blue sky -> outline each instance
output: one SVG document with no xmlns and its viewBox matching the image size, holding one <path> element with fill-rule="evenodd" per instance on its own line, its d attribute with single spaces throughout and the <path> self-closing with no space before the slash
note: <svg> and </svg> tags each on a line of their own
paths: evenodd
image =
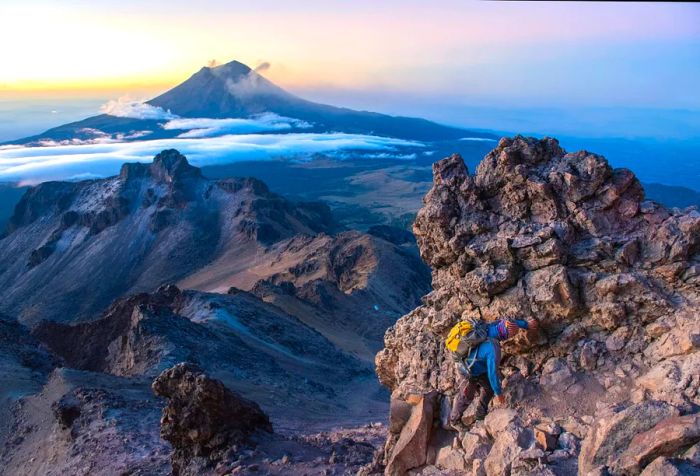
<svg viewBox="0 0 700 476">
<path fill-rule="evenodd" d="M 295 91 L 390 91 L 479 105 L 536 106 L 610 106 L 700 109 L 700 4 L 678 3 L 538 2 L 507 2 L 387 0 L 379 2 L 368 0 L 246 1 L 202 0 L 198 2 L 115 0 L 90 1 L 4 0 L 0 8 L 0 42 L 14 46 L 0 50 L 0 96 L 68 91 L 75 94 L 139 92 L 147 96 L 179 82 L 212 59 L 222 62 L 238 59 L 252 65 L 270 62 L 269 78 Z"/>
<path fill-rule="evenodd" d="M 621 138 L 647 142 L 630 156 L 634 141 L 614 147 L 598 142 L 611 159 L 628 166 L 645 160 L 645 169 L 653 173 L 658 153 L 649 154 L 649 141 L 681 170 L 683 162 L 694 161 L 700 134 L 700 3 L 510 2 L 387 0 L 307 0 L 302 3 L 278 0 L 201 0 L 195 4 L 184 0 L 64 0 L 3 0 L 0 4 L 0 43 L 13 47 L 0 49 L 0 142 L 41 132 L 47 128 L 99 113 L 102 105 L 126 95 L 133 99 L 148 99 L 179 83 L 212 60 L 221 63 L 236 59 L 252 66 L 270 63 L 264 74 L 279 85 L 309 99 L 367 110 L 422 117 L 475 129 L 587 139 Z M 699 188 L 698 175 L 693 173 L 693 186 Z"/>
</svg>

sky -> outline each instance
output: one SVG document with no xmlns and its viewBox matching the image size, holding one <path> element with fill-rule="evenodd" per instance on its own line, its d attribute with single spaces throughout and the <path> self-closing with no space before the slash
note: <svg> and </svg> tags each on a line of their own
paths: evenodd
<svg viewBox="0 0 700 476">
<path fill-rule="evenodd" d="M 515 107 L 622 107 L 700 109 L 700 5 L 683 3 L 531 2 L 497 2 L 393 0 L 306 0 L 302 3 L 278 0 L 201 0 L 195 3 L 181 0 L 62 0 L 2 0 L 0 8 L 0 99 L 15 100 L 27 97 L 116 97 L 127 93 L 144 99 L 175 85 L 212 60 L 225 63 L 235 58 L 252 66 L 266 62 L 271 65 L 265 76 L 283 86 L 306 95 L 361 101 L 386 92 L 439 103 Z"/>
<path fill-rule="evenodd" d="M 238 60 L 254 68 L 266 63 L 263 74 L 278 85 L 305 98 L 340 106 L 426 118 L 471 129 L 559 137 L 568 148 L 585 148 L 605 154 L 615 166 L 630 166 L 647 180 L 700 187 L 700 4 L 639 2 L 515 2 L 452 0 L 305 0 L 301 2 L 278 0 L 75 0 L 0 0 L 0 143 L 38 133 L 55 126 L 88 117 L 120 104 L 150 99 L 185 80 L 203 66 Z M 188 149 L 202 164 L 228 147 L 237 158 L 254 153 L 267 158 L 310 151 L 346 150 L 357 143 L 376 153 L 397 147 L 365 137 L 313 137 L 301 134 L 292 139 L 277 137 L 273 143 L 262 142 L 256 131 L 287 126 L 273 119 L 272 124 L 217 123 L 183 131 Z M 0 149 L 0 179 L 37 177 L 42 166 L 49 173 L 64 168 L 56 178 L 88 173 L 80 167 L 101 157 L 96 172 L 112 174 L 121 160 L 146 157 L 152 146 L 111 144 L 77 145 L 32 153 Z M 205 136 L 227 130 L 249 130 L 249 139 L 222 140 Z M 191 126 L 172 122 L 173 127 Z"/>
</svg>

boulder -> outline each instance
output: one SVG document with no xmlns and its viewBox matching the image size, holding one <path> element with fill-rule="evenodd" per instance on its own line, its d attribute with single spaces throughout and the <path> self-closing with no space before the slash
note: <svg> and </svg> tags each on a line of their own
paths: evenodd
<svg viewBox="0 0 700 476">
<path fill-rule="evenodd" d="M 534 428 L 534 435 L 536 440 L 542 448 L 546 451 L 552 451 L 556 448 L 558 441 L 558 436 L 539 428 Z"/>
<path fill-rule="evenodd" d="M 487 431 L 494 439 L 511 424 L 519 424 L 519 419 L 517 413 L 514 409 L 504 408 L 497 408 L 488 413 L 484 420 L 484 424 Z"/>
<path fill-rule="evenodd" d="M 436 409 L 437 393 L 432 392 L 422 396 L 412 408 L 411 415 L 401 431 L 398 440 L 391 450 L 385 470 L 385 476 L 403 476 L 408 470 L 422 466 L 426 463 L 428 446 L 430 440 L 432 427 Z"/>
<path fill-rule="evenodd" d="M 393 395 L 392 394 L 390 402 L 389 429 L 390 433 L 399 434 L 406 423 L 410 418 L 413 406 L 411 404 L 397 396 Z"/>
<path fill-rule="evenodd" d="M 564 432 L 558 437 L 557 444 L 558 448 L 569 451 L 571 454 L 575 454 L 578 448 L 578 442 L 576 438 L 573 434 L 568 432 Z"/>
<path fill-rule="evenodd" d="M 434 465 L 441 469 L 457 471 L 461 472 L 465 472 L 468 467 L 463 452 L 456 448 L 449 446 L 439 448 Z"/>
<path fill-rule="evenodd" d="M 689 461 L 690 463 L 700 467 L 700 442 L 691 447 L 684 453 L 683 457 Z"/>
<path fill-rule="evenodd" d="M 678 410 L 674 407 L 663 402 L 651 401 L 645 401 L 598 418 L 583 442 L 579 456 L 579 471 L 584 474 L 600 465 L 609 465 L 621 452 L 625 450 L 635 435 L 647 431 L 666 418 L 678 415 Z"/>
<path fill-rule="evenodd" d="M 467 432 L 461 440 L 462 451 L 464 456 L 465 461 L 469 464 L 475 460 L 483 460 L 487 457 L 491 447 L 491 443 L 484 437 L 475 433 Z"/>
<path fill-rule="evenodd" d="M 626 450 L 613 465 L 610 472 L 615 475 L 638 475 L 644 467 L 659 456 L 673 456 L 681 449 L 700 441 L 700 413 L 690 415 L 668 418 L 660 422 L 648 431 L 635 435 Z"/>
<path fill-rule="evenodd" d="M 700 404 L 700 395 L 697 390 L 700 386 L 700 352 L 695 352 L 685 356 L 675 356 L 660 362 L 636 380 L 637 385 L 649 392 L 652 398 L 665 401 L 673 405 L 687 407 L 686 411 Z"/>
<path fill-rule="evenodd" d="M 167 398 L 167 404 L 163 411 L 161 422 L 161 437 L 172 444 L 173 449 L 172 460 L 173 474 L 178 475 L 196 474 L 202 470 L 202 466 L 212 466 L 222 458 L 224 452 L 231 446 L 245 442 L 254 432 L 272 432 L 272 427 L 267 416 L 256 403 L 247 400 L 225 387 L 221 381 L 208 377 L 196 364 L 182 363 L 164 371 L 154 380 L 152 387 L 154 394 Z"/>
<path fill-rule="evenodd" d="M 676 459 L 672 459 L 664 457 L 658 457 L 641 472 L 641 476 L 700 476 L 700 468 L 698 468 L 686 461 Z"/>
<path fill-rule="evenodd" d="M 512 465 L 523 451 L 531 447 L 534 443 L 534 437 L 532 431 L 521 427 L 515 424 L 511 424 L 506 428 L 500 431 L 497 436 L 493 446 L 484 464 L 487 476 L 499 476 L 509 474 Z"/>
</svg>

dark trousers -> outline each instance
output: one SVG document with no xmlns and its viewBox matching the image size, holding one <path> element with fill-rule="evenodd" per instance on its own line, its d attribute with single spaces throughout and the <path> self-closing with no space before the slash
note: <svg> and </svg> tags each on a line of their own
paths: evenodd
<svg viewBox="0 0 700 476">
<path fill-rule="evenodd" d="M 494 395 L 493 391 L 486 375 L 482 375 L 463 380 L 460 386 L 453 402 L 450 416 L 450 422 L 456 422 L 460 420 L 463 413 L 474 400 L 478 392 L 478 398 L 476 402 L 476 410 L 475 415 L 477 419 L 482 419 L 486 416 L 489 404 Z"/>
</svg>

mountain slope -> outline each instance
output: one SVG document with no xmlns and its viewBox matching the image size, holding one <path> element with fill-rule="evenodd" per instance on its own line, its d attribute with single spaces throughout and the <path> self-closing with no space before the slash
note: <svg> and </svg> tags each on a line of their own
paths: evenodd
<svg viewBox="0 0 700 476">
<path fill-rule="evenodd" d="M 424 119 L 392 116 L 377 113 L 347 109 L 311 102 L 298 97 L 275 85 L 247 66 L 236 61 L 215 67 L 204 67 L 184 82 L 146 103 L 176 115 L 187 118 L 248 118 L 264 113 L 270 113 L 307 122 L 310 126 L 304 132 L 340 132 L 366 134 L 424 141 L 455 140 L 465 136 L 491 138 L 495 136 L 442 125 Z M 101 133 L 135 139 L 154 139 L 178 136 L 181 131 L 164 129 L 158 124 L 164 120 L 118 117 L 102 114 L 53 128 L 41 134 L 10 142 L 14 144 L 39 144 L 44 140 L 62 141 L 95 139 Z M 150 131 L 144 138 L 139 135 L 139 131 Z"/>
<path fill-rule="evenodd" d="M 314 236 L 300 235 L 274 244 L 256 255 L 254 263 L 233 249 L 181 281 L 180 287 L 225 293 L 231 287 L 249 290 L 257 296 L 284 309 L 318 331 L 340 348 L 370 362 L 381 344 L 383 331 L 395 322 L 405 308 L 418 303 L 421 295 L 429 289 L 430 277 L 427 269 L 417 256 L 384 239 L 354 231 L 348 231 L 331 236 L 323 233 Z"/>
<path fill-rule="evenodd" d="M 29 324 L 45 319 L 73 322 L 92 316 L 106 307 L 112 300 L 125 294 L 155 289 L 158 285 L 180 279 L 197 270 L 224 252 L 233 249 L 240 255 L 254 256 L 256 251 L 274 242 L 302 233 L 311 234 L 332 229 L 329 210 L 321 204 L 293 204 L 269 192 L 263 183 L 253 179 L 208 180 L 177 151 L 169 150 L 157 155 L 152 164 L 124 164 L 119 177 L 74 183 L 48 182 L 28 190 L 16 208 L 5 235 L 0 241 L 0 284 L 3 310 Z"/>
<path fill-rule="evenodd" d="M 342 352 L 315 330 L 274 306 L 263 302 L 250 293 L 216 294 L 180 290 L 174 286 L 165 286 L 150 294 L 141 294 L 118 300 L 96 320 L 72 325 L 43 321 L 32 332 L 71 368 L 126 377 L 146 377 L 152 379 L 165 369 L 180 362 L 192 362 L 225 381 L 229 387 L 239 389 L 279 414 L 283 408 L 294 407 L 294 402 L 310 404 L 328 399 L 357 377 L 366 379 L 371 373 L 370 366 Z M 283 404 L 276 400 L 283 394 L 293 395 Z"/>
<path fill-rule="evenodd" d="M 429 272 L 415 254 L 402 245 L 371 235 L 350 231 L 333 234 L 335 224 L 327 207 L 319 202 L 292 203 L 270 192 L 262 182 L 252 179 L 207 180 L 175 150 L 159 153 L 151 164 L 126 164 L 118 177 L 73 183 L 48 182 L 29 189 L 16 207 L 4 237 L 0 238 L 0 309 L 32 327 L 43 320 L 73 323 L 93 319 L 115 299 L 138 292 L 151 292 L 163 284 L 175 283 L 184 288 L 225 294 L 232 288 L 253 292 L 258 298 L 279 306 L 347 352 L 369 362 L 380 346 L 383 331 L 408 309 L 417 304 L 430 285 Z"/>
</svg>

